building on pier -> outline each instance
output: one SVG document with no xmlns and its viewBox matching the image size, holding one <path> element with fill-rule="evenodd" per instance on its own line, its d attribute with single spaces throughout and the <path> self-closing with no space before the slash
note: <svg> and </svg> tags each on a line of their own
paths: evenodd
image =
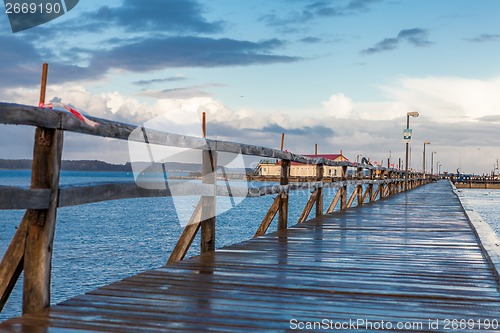
<svg viewBox="0 0 500 333">
<path fill-rule="evenodd" d="M 268 176 L 273 177 L 280 176 L 281 168 L 280 160 L 276 159 L 264 159 L 259 162 L 254 175 L 259 176 Z M 290 176 L 295 177 L 316 177 L 316 165 L 299 163 L 297 162 L 292 162 L 290 168 Z M 343 156 L 342 151 L 338 154 L 328 154 L 306 155 L 302 155 L 311 158 L 323 158 L 335 161 L 349 161 L 345 156 Z M 342 172 L 342 167 L 336 166 L 328 166 L 324 165 L 324 176 L 329 177 L 340 177 Z"/>
</svg>

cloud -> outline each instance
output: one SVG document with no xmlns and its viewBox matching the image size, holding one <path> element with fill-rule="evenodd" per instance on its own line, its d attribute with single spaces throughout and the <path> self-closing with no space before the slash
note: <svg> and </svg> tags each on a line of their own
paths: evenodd
<svg viewBox="0 0 500 333">
<path fill-rule="evenodd" d="M 21 39 L 15 35 L 7 36 L 0 35 L 0 44 L 2 47 L 2 60 L 0 63 L 0 87 L 4 88 L 16 86 L 29 86 L 38 85 L 40 81 L 41 64 L 45 61 L 32 44 Z M 69 65 L 58 62 L 50 62 L 50 79 L 52 83 L 59 83 L 76 80 L 80 80 L 95 79 L 101 77 L 103 73 L 97 72 L 90 68 L 84 68 L 74 65 Z"/>
<path fill-rule="evenodd" d="M 360 53 L 364 55 L 370 55 L 386 51 L 395 50 L 400 46 L 402 42 L 407 42 L 417 47 L 425 47 L 433 44 L 428 39 L 428 30 L 418 28 L 414 28 L 410 29 L 401 30 L 398 34 L 396 38 L 386 38 L 381 41 L 377 43 L 372 47 L 362 50 Z"/>
<path fill-rule="evenodd" d="M 336 118 L 344 119 L 348 118 L 352 115 L 353 107 L 353 103 L 351 99 L 346 96 L 342 93 L 341 93 L 330 96 L 329 100 L 322 103 L 325 109 L 327 110 L 328 114 Z"/>
<path fill-rule="evenodd" d="M 159 79 L 144 80 L 136 81 L 132 82 L 133 84 L 141 86 L 148 86 L 153 84 L 169 82 L 176 82 L 183 81 L 187 80 L 187 77 L 181 74 L 177 74 L 176 76 Z"/>
<path fill-rule="evenodd" d="M 477 118 L 477 120 L 485 122 L 498 123 L 500 123 L 500 115 L 492 115 L 488 116 L 484 116 Z"/>
<path fill-rule="evenodd" d="M 50 63 L 51 83 L 77 82 L 102 79 L 114 69 L 136 72 L 158 70 L 175 67 L 202 67 L 243 66 L 259 64 L 286 63 L 302 60 L 298 57 L 279 54 L 278 50 L 284 47 L 285 42 L 277 39 L 254 41 L 207 37 L 208 35 L 223 32 L 224 24 L 220 21 L 211 21 L 205 18 L 204 7 L 197 0 L 172 0 L 167 2 L 160 0 L 150 0 L 143 2 L 132 0 L 125 0 L 119 7 L 103 6 L 90 12 L 80 13 L 74 12 L 75 18 L 71 20 L 58 20 L 16 35 L 0 35 L 0 44 L 2 48 L 2 57 L 0 87 L 26 86 L 39 85 L 40 64 L 46 61 Z M 179 78 L 167 78 L 164 82 L 183 79 Z M 140 81 L 138 85 L 147 85 L 147 81 Z M 149 84 L 162 82 L 153 80 Z"/>
<path fill-rule="evenodd" d="M 220 87 L 225 85 L 217 84 L 204 84 L 206 85 L 201 85 L 189 87 L 166 89 L 159 91 L 144 91 L 140 93 L 141 96 L 145 96 L 160 99 L 188 99 L 196 97 L 207 97 L 213 95 L 209 93 L 204 89 L 215 87 Z"/>
<path fill-rule="evenodd" d="M 198 122 L 201 112 L 206 112 L 208 121 L 208 137 L 213 138 L 278 148 L 283 131 L 285 134 L 285 148 L 297 153 L 312 153 L 315 142 L 319 144 L 322 153 L 335 153 L 342 149 L 347 157 L 354 160 L 358 154 L 386 163 L 390 150 L 393 163 L 404 157 L 404 144 L 402 140 L 402 131 L 406 124 L 406 112 L 417 108 L 422 116 L 411 121 L 414 136 L 412 165 L 419 169 L 421 165 L 421 141 L 428 140 L 432 141 L 431 149 L 438 152 L 435 158 L 443 163 L 443 170 L 454 170 L 461 164 L 463 171 L 487 172 L 498 155 L 499 138 L 500 100 L 496 93 L 500 88 L 500 77 L 487 80 L 473 80 L 461 78 L 430 77 L 426 78 L 407 78 L 396 81 L 390 86 L 382 87 L 387 97 L 387 101 L 357 101 L 342 93 L 333 94 L 323 105 L 324 109 L 313 118 L 314 108 L 294 118 L 285 112 L 261 113 L 251 109 L 234 110 L 212 96 L 185 98 L 161 98 L 152 103 L 142 102 L 137 98 L 118 93 L 93 94 L 82 86 L 49 85 L 47 95 L 48 100 L 56 97 L 90 115 L 138 125 L 161 115 L 182 134 L 200 135 L 198 133 L 186 132 L 194 122 Z M 129 157 L 126 142 L 83 135 L 66 133 L 65 140 L 64 158 L 81 159 L 103 159 L 110 162 L 125 163 Z M 11 138 L 16 127 L 3 126 L 0 130 L 0 141 L 9 143 L 0 147 L 0 154 L 6 158 L 30 158 L 32 146 L 33 135 L 14 135 L 20 139 L 11 144 Z M 0 99 L 32 105 L 39 89 L 16 88 L 0 90 Z"/>
<path fill-rule="evenodd" d="M 96 34 L 111 29 L 118 29 L 128 33 L 154 32 L 173 33 L 193 33 L 212 34 L 221 32 L 224 27 L 224 21 L 208 21 L 204 16 L 204 7 L 197 0 L 171 0 L 167 2 L 160 0 L 137 1 L 133 0 L 125 0 L 118 6 L 111 6 L 105 5 L 88 12 L 81 13 L 77 20 L 67 20 L 61 23 L 55 23 L 62 29 L 54 29 L 54 25 L 48 25 L 30 33 L 30 35 L 40 39 L 45 34 L 52 36 L 67 36 L 75 34 L 90 33 Z"/>
<path fill-rule="evenodd" d="M 379 42 L 372 47 L 365 49 L 361 51 L 361 54 L 368 55 L 378 53 L 380 52 L 393 50 L 398 48 L 400 41 L 399 39 L 395 38 L 386 38 Z"/>
<path fill-rule="evenodd" d="M 390 99 L 398 101 L 406 105 L 414 107 L 422 110 L 421 114 L 426 114 L 435 121 L 444 122 L 476 121 L 482 117 L 500 115 L 500 81 L 500 77 L 496 77 L 486 80 L 471 79 L 456 77 L 424 77 L 422 78 L 406 78 L 398 80 L 395 85 L 383 88 Z"/>
<path fill-rule="evenodd" d="M 312 127 L 308 126 L 304 126 L 292 128 L 285 128 L 277 124 L 271 124 L 266 126 L 258 130 L 276 134 L 287 133 L 287 135 L 308 136 L 321 138 L 326 136 L 330 136 L 334 134 L 332 129 L 324 126 L 318 125 Z"/>
<path fill-rule="evenodd" d="M 416 28 L 411 29 L 401 30 L 397 37 L 398 40 L 404 40 L 414 45 L 414 46 L 421 47 L 428 46 L 432 44 L 432 42 L 428 41 L 428 31 L 424 29 Z"/>
<path fill-rule="evenodd" d="M 299 57 L 272 54 L 271 51 L 284 45 L 283 41 L 274 39 L 257 42 L 243 41 L 225 38 L 220 39 L 186 36 L 184 37 L 161 37 L 150 39 L 133 39 L 132 43 L 114 47 L 106 50 L 95 50 L 90 56 L 90 64 L 85 67 L 66 63 L 56 57 L 50 60 L 50 81 L 55 84 L 99 79 L 105 77 L 111 70 L 116 69 L 134 72 L 144 72 L 169 68 L 241 66 L 260 64 L 285 63 L 300 61 Z M 0 87 L 31 86 L 39 84 L 40 68 L 45 59 L 31 43 L 20 39 L 15 36 L 0 36 L 0 45 L 2 45 L 2 62 L 0 66 L 2 73 L 0 77 Z M 184 80 L 182 75 L 174 78 L 165 78 L 163 82 Z M 147 81 L 141 81 L 137 84 L 146 85 Z M 148 83 L 162 83 L 153 80 Z"/>
<path fill-rule="evenodd" d="M 321 38 L 313 37 L 306 37 L 301 39 L 298 41 L 304 43 L 309 44 L 314 44 L 322 42 L 322 40 Z"/>
<path fill-rule="evenodd" d="M 340 17 L 356 15 L 366 12 L 370 10 L 370 6 L 381 1 L 379 0 L 362 0 L 338 1 L 334 2 L 321 0 L 322 1 L 307 2 L 299 7 L 290 11 L 283 16 L 279 16 L 275 14 L 267 14 L 261 18 L 267 25 L 277 27 L 281 30 L 295 31 L 296 30 L 289 27 L 307 23 L 313 20 L 319 18 Z M 286 1 L 286 8 L 290 7 L 291 3 Z"/>
<path fill-rule="evenodd" d="M 472 42 L 482 43 L 483 42 L 500 42 L 500 34 L 481 34 L 481 35 L 471 38 L 466 38 L 465 40 Z"/>
<path fill-rule="evenodd" d="M 295 57 L 269 54 L 270 51 L 283 45 L 282 41 L 275 39 L 258 42 L 242 41 L 227 38 L 217 39 L 187 36 L 188 37 L 172 37 L 145 39 L 134 43 L 117 47 L 107 51 L 97 52 L 91 62 L 90 67 L 104 71 L 112 69 L 120 69 L 135 72 L 150 71 L 168 68 L 191 67 L 212 67 L 242 65 L 282 63 L 297 61 L 301 58 Z"/>
</svg>

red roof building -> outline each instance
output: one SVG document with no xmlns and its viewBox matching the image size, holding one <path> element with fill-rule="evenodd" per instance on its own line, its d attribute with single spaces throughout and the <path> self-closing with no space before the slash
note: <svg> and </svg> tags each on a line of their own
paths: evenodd
<svg viewBox="0 0 500 333">
<path fill-rule="evenodd" d="M 269 159 L 267 160 L 262 160 L 257 167 L 256 174 L 260 176 L 280 176 L 281 170 L 280 160 L 274 159 Z M 316 177 L 316 165 L 306 164 L 292 161 L 290 169 L 290 175 L 293 177 Z M 347 161 L 348 159 L 340 153 L 341 154 L 329 154 L 307 155 L 303 155 L 312 158 L 323 158 L 335 161 Z M 324 166 L 324 177 L 340 177 L 342 171 L 342 167 Z"/>
</svg>

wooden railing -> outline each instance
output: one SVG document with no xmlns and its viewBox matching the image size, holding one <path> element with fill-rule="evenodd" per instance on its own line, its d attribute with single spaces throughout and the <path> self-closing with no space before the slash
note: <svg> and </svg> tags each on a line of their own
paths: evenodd
<svg viewBox="0 0 500 333">
<path fill-rule="evenodd" d="M 500 178 L 498 175 L 492 176 L 467 175 L 453 175 L 453 174 L 449 176 L 450 179 L 457 188 L 465 188 L 488 189 L 500 189 Z"/>
<path fill-rule="evenodd" d="M 338 162 L 320 158 L 311 158 L 276 149 L 238 143 L 193 137 L 147 129 L 148 143 L 167 146 L 197 149 L 202 152 L 202 183 L 183 186 L 183 191 L 175 195 L 192 195 L 196 193 L 202 196 L 167 262 L 172 263 L 183 259 L 190 247 L 197 233 L 201 229 L 201 253 L 215 250 L 215 215 L 216 195 L 227 196 L 257 196 L 277 194 L 273 203 L 253 237 L 263 236 L 278 213 L 278 231 L 288 228 L 288 192 L 294 190 L 314 189 L 297 223 L 304 222 L 314 207 L 316 216 L 324 215 L 324 188 L 338 188 L 336 194 L 326 210 L 327 214 L 333 212 L 338 204 L 340 210 L 348 209 L 356 199 L 358 207 L 367 201 L 371 202 L 404 191 L 404 171 L 345 161 Z M 0 103 L 0 124 L 36 126 L 30 189 L 0 186 L 0 209 L 27 209 L 25 214 L 0 264 L 0 311 L 4 306 L 22 271 L 24 270 L 23 299 L 23 313 L 33 313 L 50 305 L 50 281 L 52 252 L 57 212 L 57 208 L 102 201 L 130 198 L 172 196 L 170 189 L 154 190 L 141 188 L 134 183 L 111 183 L 94 185 L 60 186 L 59 181 L 64 131 L 124 140 L 135 140 L 131 134 L 138 126 L 96 118 L 88 117 L 99 124 L 92 128 L 68 113 L 22 105 Z M 224 152 L 280 159 L 281 171 L 280 184 L 242 191 L 216 185 L 217 152 Z M 290 183 L 290 170 L 291 162 L 316 165 L 316 182 Z M 323 166 L 342 167 L 341 180 L 334 182 L 323 183 Z M 409 176 L 408 190 L 429 182 L 429 177 L 412 172 Z M 354 190 L 348 198 L 347 184 L 354 184 Z M 354 177 L 348 177 L 348 168 L 357 170 Z"/>
</svg>

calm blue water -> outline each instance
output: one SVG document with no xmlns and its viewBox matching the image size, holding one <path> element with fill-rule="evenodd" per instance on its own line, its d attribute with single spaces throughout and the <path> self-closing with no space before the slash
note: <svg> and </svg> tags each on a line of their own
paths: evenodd
<svg viewBox="0 0 500 333">
<path fill-rule="evenodd" d="M 172 198 L 141 198 L 97 203 L 59 209 L 54 248 L 52 283 L 52 303 L 56 304 L 69 298 L 89 291 L 139 272 L 159 267 L 165 264 L 181 233 L 182 229 L 178 221 Z M 252 237 L 273 201 L 274 195 L 256 198 L 248 198 L 231 210 L 217 217 L 217 248 L 246 240 Z M 464 190 L 479 213 L 500 235 L 500 190 Z M 61 184 L 79 184 L 112 181 L 120 182 L 133 180 L 132 174 L 109 172 L 62 172 Z M 0 256 L 4 253 L 25 211 L 0 211 Z M 309 191 L 293 191 L 290 196 L 289 224 L 294 225 L 309 197 Z M 0 185 L 21 186 L 29 186 L 30 178 L 30 171 L 8 171 L 0 170 Z M 22 298 L 21 283 L 18 283 L 4 310 L 0 315 L 0 321 L 20 314 Z M 325 205 L 333 199 L 336 189 L 325 189 Z M 195 239 L 188 256 L 196 255 L 199 251 L 199 239 Z M 191 204 L 190 211 L 195 208 L 196 200 L 192 197 L 185 197 L 186 202 Z M 275 220 L 268 231 L 277 230 Z M 253 187 L 262 186 L 262 183 L 252 183 Z"/>
<path fill-rule="evenodd" d="M 500 190 L 496 189 L 460 189 L 459 191 L 466 195 L 468 201 L 472 206 L 480 215 L 485 222 L 489 223 L 498 235 L 500 235 Z"/>
<path fill-rule="evenodd" d="M 58 214 L 53 256 L 52 291 L 51 302 L 55 304 L 75 296 L 143 271 L 159 267 L 165 264 L 181 233 L 182 229 L 178 221 L 172 198 L 142 198 L 125 200 L 103 202 L 73 207 L 59 208 Z M 251 239 L 274 200 L 274 195 L 255 198 L 245 198 L 241 204 L 217 217 L 217 248 Z M 112 172 L 63 172 L 61 176 L 61 184 L 79 184 L 112 181 L 133 181 L 132 174 Z M 24 214 L 24 211 L 0 211 L 0 256 L 4 253 Z M 293 191 L 290 196 L 289 224 L 293 225 L 298 219 L 309 197 L 309 191 Z M 21 186 L 30 186 L 30 171 L 10 171 L 0 170 L 0 185 Z M 22 295 L 21 284 L 19 282 L 0 316 L 0 320 L 19 315 L 21 310 Z M 199 254 L 199 239 L 195 239 L 188 256 Z M 192 204 L 188 209 L 190 215 L 196 204 L 196 198 L 186 196 L 185 201 Z M 334 189 L 325 191 L 325 202 L 332 200 L 335 193 Z M 277 230 L 275 220 L 268 231 Z M 262 186 L 262 183 L 254 183 L 249 186 Z"/>
</svg>

